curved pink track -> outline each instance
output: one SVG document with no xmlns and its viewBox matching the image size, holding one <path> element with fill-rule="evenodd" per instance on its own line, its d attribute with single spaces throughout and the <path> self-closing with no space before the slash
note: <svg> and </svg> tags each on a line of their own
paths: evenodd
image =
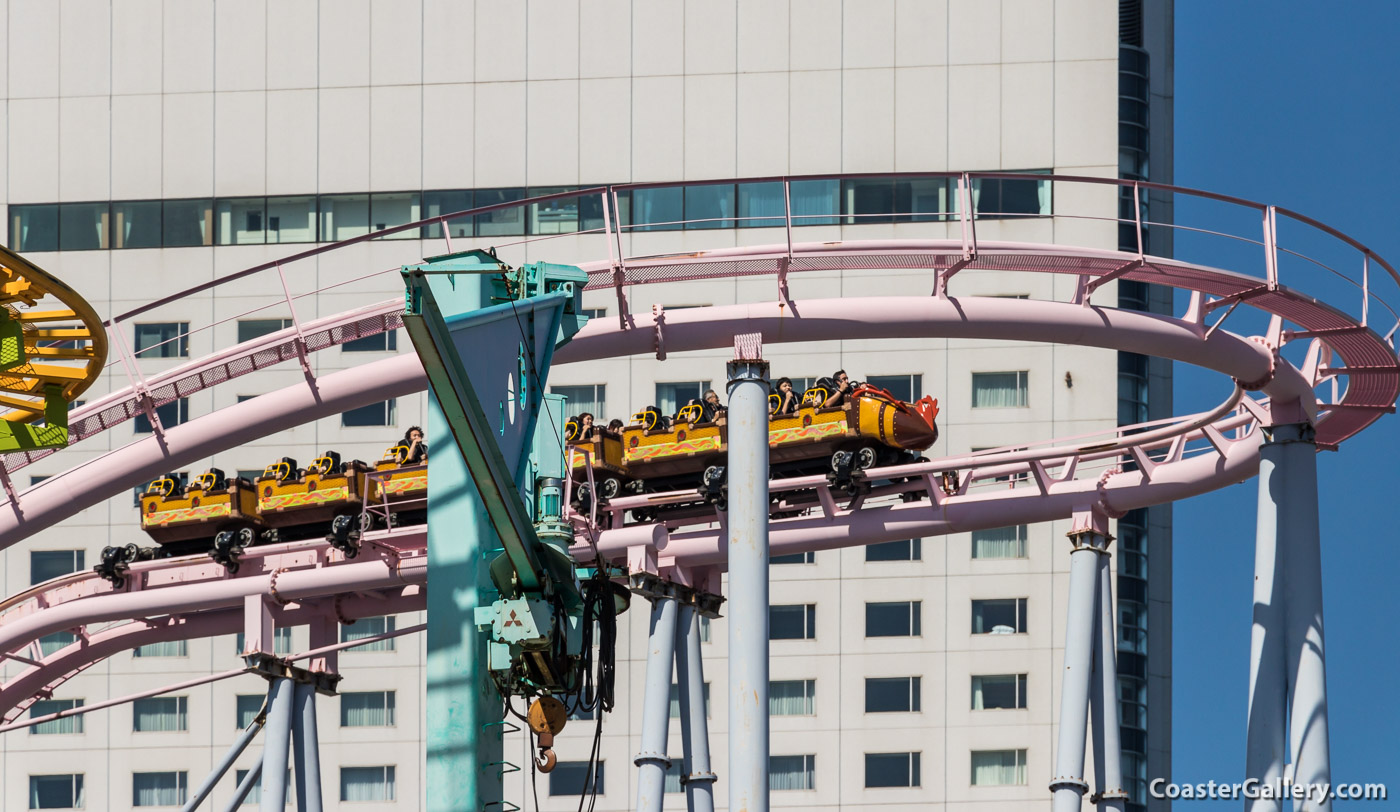
<svg viewBox="0 0 1400 812">
<path fill-rule="evenodd" d="M 1190 496 L 1248 478 L 1257 470 L 1258 425 L 1279 409 L 1284 420 L 1323 412 L 1318 424 L 1323 444 L 1339 444 L 1394 407 L 1400 376 L 1391 340 L 1336 309 L 1278 282 L 1154 257 L 1044 245 L 961 240 L 894 240 L 776 245 L 624 259 L 606 239 L 611 259 L 588 266 L 589 288 L 616 287 L 623 316 L 592 323 L 556 355 L 557 364 L 639 353 L 726 347 L 737 332 L 761 332 L 766 343 L 856 338 L 937 337 L 992 338 L 1078 344 L 1163 356 L 1213 369 L 1267 395 L 1265 400 L 1247 399 L 1209 424 L 1182 419 L 1136 441 L 1123 433 L 1053 442 L 1044 450 L 995 452 L 927 463 L 899 472 L 911 480 L 842 505 L 823 488 L 820 506 L 805 505 L 805 515 L 773 522 L 771 538 L 775 553 L 810 550 L 1058 518 L 1092 507 L 1113 513 Z M 410 603 L 420 597 L 422 529 L 406 528 L 372 548 L 374 560 L 342 561 L 322 546 L 260 552 L 259 566 L 232 578 L 202 558 L 138 567 L 137 586 L 114 590 L 90 577 L 72 576 L 39 587 L 0 605 L 0 652 L 16 653 L 49 631 L 79 628 L 85 640 L 45 658 L 0 688 L 0 707 L 11 708 L 119 648 L 167 635 L 193 637 L 237 628 L 238 602 L 259 593 L 326 609 L 341 593 L 380 592 Z M 402 356 L 277 391 L 146 438 L 45 481 L 0 508 L 0 548 L 167 469 L 303 422 L 425 387 L 422 371 L 414 356 Z M 1076 303 L 929 296 L 794 302 L 785 296 L 782 279 L 805 271 L 924 268 L 930 292 L 955 272 L 996 269 L 1077 275 L 1086 292 L 1114 277 L 1182 287 L 1206 295 L 1180 320 Z M 395 303 L 383 302 L 303 326 L 300 342 L 285 332 L 185 365 L 145 387 L 164 386 L 172 398 L 358 335 L 397 327 Z M 622 526 L 599 533 L 581 525 L 579 553 L 596 550 L 618 562 L 649 548 L 668 567 L 722 567 L 725 561 L 715 514 L 702 512 L 668 521 L 669 535 L 656 527 Z M 627 316 L 625 288 L 637 283 L 763 275 L 779 277 L 779 302 Z M 1278 317 L 1269 337 L 1248 339 L 1206 326 L 1205 312 L 1240 301 Z M 86 437 L 132 415 L 141 391 L 133 387 L 93 404 L 76 416 Z M 1278 356 L 1281 343 L 1312 338 L 1314 349 L 1301 372 Z M 934 472 L 953 469 L 964 473 L 962 488 L 946 495 L 935 485 Z M 1349 379 L 1342 397 L 1319 402 L 1313 390 L 1340 375 Z M 1009 470 L 1026 472 L 1025 485 L 986 487 Z M 1316 223 L 1295 216 L 1351 244 L 1395 278 L 1394 272 L 1362 246 Z M 108 629 L 96 626 L 126 618 L 145 620 Z M 1374 295 L 1363 280 L 1363 312 Z M 11 458 L 9 471 L 31 460 Z"/>
</svg>

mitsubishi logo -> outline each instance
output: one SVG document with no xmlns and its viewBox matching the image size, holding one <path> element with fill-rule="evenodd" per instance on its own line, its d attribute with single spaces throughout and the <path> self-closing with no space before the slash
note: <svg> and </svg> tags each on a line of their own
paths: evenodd
<svg viewBox="0 0 1400 812">
<path fill-rule="evenodd" d="M 509 619 L 503 624 L 504 629 L 513 625 L 518 626 L 523 628 L 523 622 L 519 619 L 515 610 L 511 610 Z"/>
</svg>

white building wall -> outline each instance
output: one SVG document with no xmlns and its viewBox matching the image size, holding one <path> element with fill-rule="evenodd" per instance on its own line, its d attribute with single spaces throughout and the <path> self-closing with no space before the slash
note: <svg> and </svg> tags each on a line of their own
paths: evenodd
<svg viewBox="0 0 1400 812">
<path fill-rule="evenodd" d="M 1100 0 L 874 0 L 459 3 L 437 0 L 234 3 L 143 0 L 0 0 L 0 217 L 13 205 L 75 201 L 561 186 L 807 173 L 1035 169 L 1108 177 L 1117 174 L 1117 4 Z M 815 790 L 773 793 L 773 805 L 794 808 L 1040 809 L 1052 769 L 1067 554 L 1063 522 L 1031 527 L 1026 560 L 971 561 L 968 535 L 924 539 L 921 562 L 866 563 L 861 549 L 818 553 L 814 564 L 774 567 L 773 602 L 817 604 L 817 639 L 773 643 L 773 677 L 816 679 L 817 714 L 773 720 L 775 754 L 816 754 Z M 958 340 L 829 342 L 767 348 L 775 376 L 915 374 L 943 406 L 938 455 L 1106 429 L 1116 422 L 1114 354 L 1072 347 Z M 4 789 L 0 810 L 25 809 L 29 775 L 60 770 L 86 774 L 86 809 L 127 809 L 133 770 L 182 769 L 195 786 L 234 736 L 233 695 L 260 691 L 260 681 L 249 677 L 189 691 L 189 733 L 132 733 L 130 707 L 89 714 L 81 736 L 0 736 Z M 321 724 L 327 807 L 337 809 L 339 765 L 396 764 L 398 809 L 422 807 L 421 639 L 400 638 L 396 653 L 343 654 L 345 690 L 395 689 L 399 723 L 392 729 L 340 730 L 336 701 L 322 701 Z M 34 261 L 72 283 L 104 315 L 120 313 L 162 294 L 298 251 L 305 246 L 264 245 L 37 253 Z M 342 429 L 337 419 L 320 420 L 223 453 L 205 463 L 235 472 L 287 455 L 306 460 L 327 447 L 368 460 L 423 415 L 422 396 L 399 399 L 396 426 Z M 631 357 L 554 371 L 553 384 L 607 383 L 608 418 L 653 401 L 655 381 L 722 380 L 724 352 Z M 620 652 L 619 707 L 603 727 L 607 782 L 598 809 L 631 808 L 646 623 L 644 610 L 630 613 Z M 73 679 L 56 694 L 91 701 L 234 666 L 233 639 L 193 640 L 184 659 L 115 658 Z M 89 567 L 104 545 L 143 541 L 128 491 L 2 553 L 6 595 L 28 587 L 31 549 L 85 549 Z M 288 267 L 294 294 L 443 251 L 441 241 L 387 241 L 353 247 Z M 932 282 L 925 271 L 795 274 L 793 297 L 928 295 Z M 275 274 L 179 301 L 141 319 L 208 324 L 281 299 Z M 773 279 L 633 287 L 632 310 L 772 299 Z M 979 222 L 979 237 L 1116 247 L 1113 224 L 1066 220 Z M 632 234 L 627 250 L 642 253 L 778 241 L 780 231 L 733 229 Z M 963 273 L 954 293 L 1067 298 L 1074 281 L 1060 276 Z M 716 621 L 706 650 L 719 804 L 725 797 L 725 621 Z M 1027 597 L 1030 632 L 1002 639 L 969 635 L 972 598 Z M 971 410 L 971 372 L 1029 369 L 1029 408 Z M 970 674 L 1027 673 L 1029 701 L 1024 711 L 970 711 Z M 865 601 L 921 600 L 921 638 L 866 640 Z M 921 713 L 866 715 L 864 676 L 921 676 Z M 1026 749 L 1028 783 L 999 789 L 969 786 L 971 750 Z M 918 788 L 865 790 L 863 753 L 899 750 L 922 753 Z M 192 417 L 301 380 L 290 364 L 190 398 Z M 397 275 L 387 274 L 297 303 L 303 321 L 398 293 Z M 19 476 L 21 485 L 132 441 L 128 424 L 33 465 Z M 941 223 L 803 227 L 799 240 L 947 235 Z M 598 238 L 564 237 L 501 256 L 567 262 L 602 257 Z M 1111 189 L 1058 186 L 1055 209 L 1113 217 L 1118 205 Z M 232 322 L 190 337 L 192 358 L 234 342 Z M 583 759 L 592 729 L 578 722 L 559 739 L 560 759 Z M 382 357 L 333 349 L 312 359 L 320 374 Z M 617 315 L 612 293 L 600 290 L 584 303 Z M 542 809 L 574 808 L 577 799 L 551 798 L 540 780 Z M 526 771 L 508 784 L 513 802 L 524 805 Z M 142 361 L 147 376 L 178 361 Z M 94 391 L 126 385 L 114 371 Z M 510 761 L 529 758 L 517 735 Z M 294 630 L 295 649 L 306 647 L 305 628 Z M 258 317 L 289 317 L 281 304 Z"/>
</svg>

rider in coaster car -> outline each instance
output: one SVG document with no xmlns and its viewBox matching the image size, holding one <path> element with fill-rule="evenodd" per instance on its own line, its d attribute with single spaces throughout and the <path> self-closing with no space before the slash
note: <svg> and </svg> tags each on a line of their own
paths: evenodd
<svg viewBox="0 0 1400 812">
<path fill-rule="evenodd" d="M 608 424 L 607 428 L 608 432 L 619 433 L 624 429 L 624 422 L 620 419 L 613 419 Z"/>
<path fill-rule="evenodd" d="M 832 377 L 835 384 L 835 390 L 821 406 L 824 408 L 839 406 L 844 404 L 854 388 L 845 370 L 838 370 Z"/>
<path fill-rule="evenodd" d="M 795 413 L 799 406 L 799 397 L 794 391 L 790 378 L 782 377 L 777 382 L 774 393 L 779 397 L 779 404 L 773 416 L 783 416 Z"/>
<path fill-rule="evenodd" d="M 702 406 L 703 410 L 703 420 L 706 422 L 712 422 L 718 418 L 724 416 L 727 411 L 726 407 L 720 402 L 719 397 L 714 390 L 707 390 L 704 394 Z"/>
<path fill-rule="evenodd" d="M 592 440 L 594 433 L 601 431 L 594 426 L 594 416 L 590 413 L 584 412 L 577 417 L 579 423 L 581 440 L 584 441 Z"/>
<path fill-rule="evenodd" d="M 402 443 L 408 449 L 402 464 L 409 465 L 427 462 L 429 450 L 428 446 L 424 439 L 424 432 L 419 426 L 412 426 L 406 431 Z"/>
</svg>

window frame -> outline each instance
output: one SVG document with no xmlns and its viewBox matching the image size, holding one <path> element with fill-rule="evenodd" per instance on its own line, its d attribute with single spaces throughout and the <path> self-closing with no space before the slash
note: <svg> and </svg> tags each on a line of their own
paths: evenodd
<svg viewBox="0 0 1400 812">
<path fill-rule="evenodd" d="M 865 606 L 865 639 L 912 638 L 922 637 L 922 600 L 907 600 L 905 601 L 866 601 Z M 892 610 L 901 606 L 907 608 L 908 632 L 904 633 L 872 634 L 872 611 L 878 611 L 882 609 Z M 877 624 L 876 629 L 880 628 Z"/>
<path fill-rule="evenodd" d="M 1029 370 L 997 370 L 995 371 L 975 371 L 971 373 L 971 409 L 997 409 L 1030 408 L 1029 387 Z M 1020 402 L 1014 405 L 978 405 L 978 379 L 993 376 L 1004 376 L 1007 375 L 1016 375 L 1016 391 Z"/>
<path fill-rule="evenodd" d="M 903 677 L 865 677 L 864 682 L 865 693 L 864 704 L 864 714 L 913 713 L 922 713 L 922 677 L 914 675 Z M 888 683 L 892 689 L 900 682 L 904 683 L 905 701 L 905 708 L 871 709 L 872 689 L 879 689 L 879 683 Z"/>
<path fill-rule="evenodd" d="M 1028 634 L 1028 599 L 1024 597 L 1016 597 L 1014 598 L 972 598 L 971 625 L 972 629 L 970 633 L 973 637 L 988 636 L 1011 636 L 1006 633 L 998 633 L 990 629 L 980 632 L 976 631 L 976 626 L 978 619 L 978 608 L 980 604 L 1013 602 L 1016 621 L 1015 631 L 1011 634 Z"/>
</svg>

